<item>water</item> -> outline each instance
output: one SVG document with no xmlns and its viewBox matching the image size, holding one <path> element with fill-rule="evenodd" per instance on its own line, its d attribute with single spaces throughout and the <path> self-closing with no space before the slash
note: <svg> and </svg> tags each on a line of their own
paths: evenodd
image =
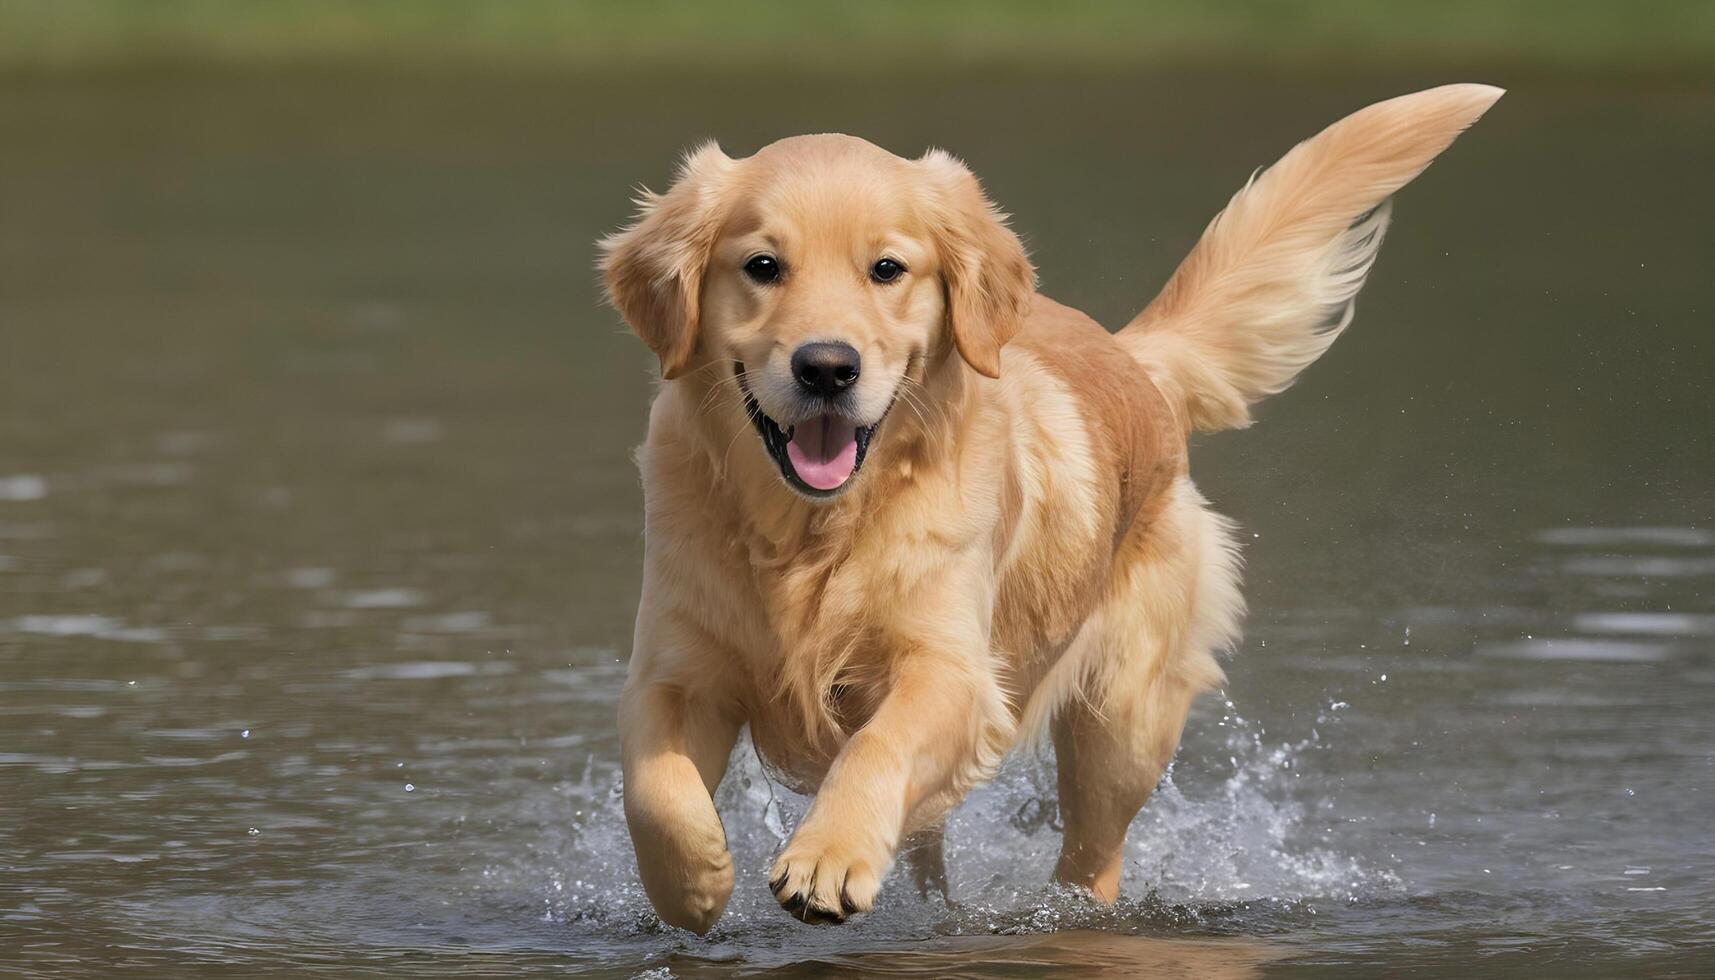
<svg viewBox="0 0 1715 980">
<path fill-rule="evenodd" d="M 1412 968 L 1456 974 L 1715 974 L 1715 460 L 1709 172 L 1715 172 L 1715 90 L 1704 80 L 1505 77 L 1511 95 L 1406 195 L 1353 331 L 1252 429 L 1199 441 L 1193 467 L 1207 495 L 1245 526 L 1253 615 L 1226 692 L 1199 705 L 1171 775 L 1134 827 L 1121 905 L 1097 910 L 1044 887 L 1056 843 L 1051 777 L 1022 758 L 958 812 L 949 831 L 955 908 L 892 880 L 877 915 L 841 928 L 812 930 L 774 909 L 761 873 L 804 802 L 768 783 L 744 746 L 720 796 L 741 873 L 729 914 L 707 940 L 661 928 L 640 896 L 616 799 L 614 713 L 639 577 L 639 492 L 631 464 L 651 389 L 649 357 L 596 302 L 590 241 L 623 220 L 632 183 L 661 183 L 677 150 L 711 134 L 739 153 L 786 132 L 844 128 L 908 152 L 939 143 L 969 158 L 1030 239 L 1047 291 L 1113 324 L 1136 310 L 1248 171 L 1349 108 L 1448 76 L 803 78 L 589 78 L 548 74 L 345 76 L 303 73 L 14 75 L 0 84 L 0 968 L 27 975 L 156 971 L 422 974 L 525 970 L 659 977 L 737 973 L 1365 975 Z"/>
</svg>

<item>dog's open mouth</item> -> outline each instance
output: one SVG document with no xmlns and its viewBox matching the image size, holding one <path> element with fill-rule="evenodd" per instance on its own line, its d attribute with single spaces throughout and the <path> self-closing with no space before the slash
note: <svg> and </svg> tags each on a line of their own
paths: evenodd
<svg viewBox="0 0 1715 980">
<path fill-rule="evenodd" d="M 807 495 L 821 497 L 831 496 L 842 490 L 862 467 L 872 435 L 888 413 L 871 425 L 860 425 L 837 413 L 823 413 L 800 421 L 784 429 L 762 411 L 742 377 L 742 365 L 735 364 L 747 414 L 758 431 L 765 447 L 790 485 Z"/>
</svg>

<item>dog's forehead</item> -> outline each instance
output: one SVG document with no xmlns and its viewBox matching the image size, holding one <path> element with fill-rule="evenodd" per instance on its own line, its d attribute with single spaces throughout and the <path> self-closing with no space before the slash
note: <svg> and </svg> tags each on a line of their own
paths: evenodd
<svg viewBox="0 0 1715 980">
<path fill-rule="evenodd" d="M 787 137 L 762 147 L 750 159 L 751 164 L 766 168 L 811 166 L 833 168 L 876 166 L 892 169 L 908 161 L 862 138 L 836 133 L 825 133 Z"/>
<path fill-rule="evenodd" d="M 734 225 L 756 228 L 784 221 L 805 230 L 814 228 L 820 237 L 843 237 L 843 232 L 866 236 L 914 224 L 919 173 L 913 163 L 862 139 L 836 134 L 791 137 L 768 145 L 743 162 L 745 186 L 736 207 Z"/>
</svg>

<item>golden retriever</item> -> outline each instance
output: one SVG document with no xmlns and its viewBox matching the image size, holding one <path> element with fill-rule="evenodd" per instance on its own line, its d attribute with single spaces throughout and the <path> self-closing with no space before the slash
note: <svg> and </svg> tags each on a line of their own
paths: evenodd
<svg viewBox="0 0 1715 980">
<path fill-rule="evenodd" d="M 938 830 L 945 815 L 1013 747 L 1052 735 L 1065 837 L 1053 878 L 1106 902 L 1116 898 L 1125 833 L 1176 750 L 1191 700 L 1224 682 L 1213 653 L 1235 643 L 1243 609 L 1234 536 L 1188 478 L 1187 434 L 1247 425 L 1251 403 L 1285 388 L 1344 331 L 1389 219 L 1388 201 L 1501 96 L 1499 88 L 1450 85 L 1368 106 L 1302 143 L 1236 193 L 1152 303 L 1116 334 L 1036 292 L 1032 263 L 968 168 L 941 150 L 908 160 L 846 135 L 789 137 L 735 161 L 711 143 L 689 155 L 667 193 L 644 196 L 638 221 L 600 243 L 608 298 L 659 359 L 663 379 L 639 454 L 646 508 L 645 572 L 630 669 L 619 707 L 625 811 L 646 893 L 666 923 L 706 933 L 725 908 L 735 876 L 713 796 L 742 725 L 769 766 L 815 799 L 775 863 L 768 883 L 784 908 L 806 921 L 836 921 L 871 908 L 896 855 L 909 848 L 920 885 L 942 888 Z"/>
</svg>

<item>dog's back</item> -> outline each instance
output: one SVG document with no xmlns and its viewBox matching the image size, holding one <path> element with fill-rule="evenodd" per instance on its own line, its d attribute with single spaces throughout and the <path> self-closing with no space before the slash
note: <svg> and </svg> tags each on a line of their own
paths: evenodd
<svg viewBox="0 0 1715 980">
<path fill-rule="evenodd" d="M 1388 197 L 1419 173 L 1502 94 L 1485 85 L 1452 85 L 1378 103 L 1336 123 L 1298 146 L 1238 192 L 1154 301 L 1120 332 L 1111 335 L 1086 315 L 1038 295 L 1020 332 L 1006 348 L 1003 378 L 1026 417 L 1053 416 L 1070 399 L 1080 424 L 1047 425 L 1039 438 L 1088 461 L 1088 471 L 1064 466 L 1056 492 L 1040 495 L 1039 507 L 1080 509 L 1103 530 L 1107 547 L 1079 556 L 1080 539 L 1063 531 L 1079 522 L 1062 518 L 1058 538 L 1035 541 L 1030 519 L 1014 523 L 1024 543 L 1009 541 L 1024 557 L 1004 549 L 995 629 L 1003 647 L 1053 659 L 1096 603 L 1114 556 L 1133 525 L 1158 521 L 1178 480 L 1186 475 L 1185 434 L 1248 425 L 1250 405 L 1288 386 L 1351 323 L 1356 295 L 1375 259 L 1390 216 Z M 1026 439 L 1014 464 L 1027 471 L 1039 466 Z M 1052 558 L 1029 555 L 1031 542 L 1057 552 Z"/>
</svg>

